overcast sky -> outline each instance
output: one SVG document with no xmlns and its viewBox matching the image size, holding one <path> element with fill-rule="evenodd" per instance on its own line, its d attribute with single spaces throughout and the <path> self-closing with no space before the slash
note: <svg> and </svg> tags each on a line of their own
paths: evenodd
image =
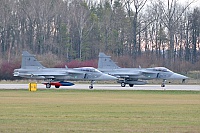
<svg viewBox="0 0 200 133">
<path fill-rule="evenodd" d="M 179 4 L 180 2 L 182 5 L 186 5 L 191 2 L 194 1 L 194 3 L 190 5 L 193 7 L 200 7 L 200 0 L 177 0 Z M 147 0 L 147 2 L 154 1 L 156 0 Z M 102 1 L 106 1 L 104 0 L 97 0 L 98 2 Z M 168 1 L 166 0 L 165 0 L 166 2 Z M 173 0 L 169 0 L 171 1 Z M 111 0 L 109 0 L 109 1 L 110 1 Z M 113 1 L 114 1 L 115 0 L 113 0 Z"/>
<path fill-rule="evenodd" d="M 178 0 L 178 2 L 184 5 L 185 5 L 193 1 L 195 2 L 190 5 L 193 7 L 200 7 L 200 0 Z"/>
</svg>

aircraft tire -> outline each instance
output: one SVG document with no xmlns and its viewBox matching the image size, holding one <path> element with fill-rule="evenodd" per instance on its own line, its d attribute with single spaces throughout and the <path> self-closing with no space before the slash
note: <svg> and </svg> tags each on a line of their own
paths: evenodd
<svg viewBox="0 0 200 133">
<path fill-rule="evenodd" d="M 51 84 L 47 83 L 46 86 L 46 88 L 51 88 Z"/>
<path fill-rule="evenodd" d="M 59 88 L 61 86 L 55 86 L 55 88 Z"/>
<path fill-rule="evenodd" d="M 129 84 L 130 87 L 133 87 L 135 85 L 133 84 Z"/>
<path fill-rule="evenodd" d="M 161 84 L 161 87 L 165 87 L 165 84 Z"/>
<path fill-rule="evenodd" d="M 89 89 L 93 89 L 93 86 L 89 86 Z"/>
<path fill-rule="evenodd" d="M 126 85 L 126 83 L 122 82 L 121 85 L 121 87 L 125 87 Z"/>
</svg>

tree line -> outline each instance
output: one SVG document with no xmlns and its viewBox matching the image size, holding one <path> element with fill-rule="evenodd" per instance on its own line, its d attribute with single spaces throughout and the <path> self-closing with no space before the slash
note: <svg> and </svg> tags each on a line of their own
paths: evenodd
<svg viewBox="0 0 200 133">
<path fill-rule="evenodd" d="M 148 67 L 156 65 L 165 66 L 178 71 L 199 70 L 200 66 L 200 7 L 191 8 L 193 2 L 185 4 L 180 4 L 178 0 L 156 0 L 152 1 L 144 0 L 102 0 L 98 1 L 90 0 L 1 0 L 0 11 L 0 57 L 1 61 L 12 62 L 21 56 L 22 50 L 27 50 L 31 53 L 37 55 L 56 55 L 58 60 L 69 61 L 76 59 L 83 61 L 93 59 L 97 59 L 99 52 L 104 52 L 119 60 L 120 65 L 126 67 L 134 67 L 140 65 L 144 67 Z M 49 58 L 49 56 L 44 57 Z"/>
</svg>

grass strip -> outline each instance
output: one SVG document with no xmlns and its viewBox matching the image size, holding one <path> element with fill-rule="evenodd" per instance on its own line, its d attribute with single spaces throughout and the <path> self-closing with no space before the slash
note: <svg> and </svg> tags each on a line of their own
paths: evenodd
<svg viewBox="0 0 200 133">
<path fill-rule="evenodd" d="M 71 90 L 61 89 L 55 90 L 51 90 L 39 90 L 35 92 L 30 92 L 27 90 L 0 90 L 0 132 L 28 132 L 32 133 L 39 132 L 105 132 L 109 133 L 120 132 L 191 132 L 195 133 L 200 131 L 200 91 L 122 91 L 100 90 Z"/>
</svg>

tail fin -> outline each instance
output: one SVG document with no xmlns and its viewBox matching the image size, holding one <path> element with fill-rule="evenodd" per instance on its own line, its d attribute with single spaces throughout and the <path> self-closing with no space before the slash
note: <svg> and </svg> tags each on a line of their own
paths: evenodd
<svg viewBox="0 0 200 133">
<path fill-rule="evenodd" d="M 45 67 L 41 65 L 42 64 L 38 61 L 37 60 L 34 55 L 32 55 L 26 51 L 23 51 L 22 55 L 22 59 L 21 68 L 28 69 L 26 68 L 32 69 L 45 68 Z"/>
<path fill-rule="evenodd" d="M 114 69 L 119 68 L 121 67 L 117 66 L 115 62 L 110 59 L 111 57 L 112 56 L 108 56 L 103 53 L 99 53 L 98 70 L 99 69 Z"/>
</svg>

